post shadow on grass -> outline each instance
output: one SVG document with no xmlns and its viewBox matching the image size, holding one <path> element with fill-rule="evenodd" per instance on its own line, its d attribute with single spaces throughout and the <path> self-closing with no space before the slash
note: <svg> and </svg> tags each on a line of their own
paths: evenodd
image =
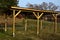
<svg viewBox="0 0 60 40">
<path fill-rule="evenodd" d="M 40 34 L 38 37 L 44 40 L 60 40 L 60 35 L 58 35 L 54 33 L 43 33 L 43 35 L 42 33 L 40 37 Z"/>
<path fill-rule="evenodd" d="M 4 29 L 3 30 L 1 27 L 0 32 L 4 33 L 5 32 Z"/>
<path fill-rule="evenodd" d="M 4 26 L 0 24 L 0 32 L 4 33 L 5 32 L 3 28 L 4 28 Z"/>
<path fill-rule="evenodd" d="M 7 35 L 12 36 L 12 34 L 9 34 L 7 30 L 5 33 L 4 26 L 5 25 L 0 25 L 0 33 L 6 34 Z"/>
</svg>

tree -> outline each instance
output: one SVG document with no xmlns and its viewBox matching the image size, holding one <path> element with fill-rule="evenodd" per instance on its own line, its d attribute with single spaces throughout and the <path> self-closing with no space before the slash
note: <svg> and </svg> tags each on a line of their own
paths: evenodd
<svg viewBox="0 0 60 40">
<path fill-rule="evenodd" d="M 48 9 L 50 10 L 54 10 L 58 9 L 58 5 L 57 7 L 54 3 L 50 2 L 49 1 Z"/>
<path fill-rule="evenodd" d="M 5 8 L 9 6 L 17 6 L 18 2 L 17 0 L 0 0 L 0 7 L 4 8 L 5 6 Z"/>
<path fill-rule="evenodd" d="M 33 4 L 28 3 L 26 6 L 29 8 L 33 8 Z"/>
<path fill-rule="evenodd" d="M 50 2 L 49 3 L 43 2 L 43 3 L 38 5 L 36 4 L 30 4 L 26 5 L 30 8 L 30 7 L 36 9 L 43 10 L 54 10 L 54 11 L 58 9 L 58 5 L 57 7 L 54 3 Z M 33 7 L 31 7 L 31 6 L 32 6 Z"/>
<path fill-rule="evenodd" d="M 29 8 L 33 8 L 39 10 L 54 10 L 54 11 L 60 8 L 53 3 L 51 2 L 48 3 L 44 2 L 40 4 L 32 4 L 28 3 L 27 7 Z M 31 17 L 30 15 L 31 19 L 32 17 L 34 18 L 36 17 L 31 14 L 33 16 Z"/>
<path fill-rule="evenodd" d="M 43 10 L 47 10 L 48 8 L 48 4 L 45 2 L 44 1 L 41 5 Z"/>
<path fill-rule="evenodd" d="M 0 14 L 1 12 L 5 12 L 12 6 L 17 6 L 18 2 L 17 0 L 0 0 Z"/>
<path fill-rule="evenodd" d="M 40 9 L 39 6 L 40 5 L 34 4 L 34 7 L 32 8 L 36 9 Z"/>
</svg>

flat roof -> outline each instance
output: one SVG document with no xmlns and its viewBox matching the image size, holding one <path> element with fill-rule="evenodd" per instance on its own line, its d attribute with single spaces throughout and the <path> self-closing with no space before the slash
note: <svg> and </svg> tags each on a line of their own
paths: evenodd
<svg viewBox="0 0 60 40">
<path fill-rule="evenodd" d="M 58 12 L 50 10 L 40 10 L 28 8 L 16 7 L 12 6 L 11 9 L 12 10 L 17 10 L 28 11 L 39 12 L 43 12 L 50 13 L 54 13 L 55 14 L 56 13 L 57 15 Z"/>
</svg>

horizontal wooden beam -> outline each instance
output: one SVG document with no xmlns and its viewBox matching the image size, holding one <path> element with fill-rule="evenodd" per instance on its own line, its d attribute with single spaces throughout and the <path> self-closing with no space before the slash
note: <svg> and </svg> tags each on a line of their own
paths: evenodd
<svg viewBox="0 0 60 40">
<path fill-rule="evenodd" d="M 27 11 L 28 9 L 28 11 L 39 12 L 47 12 L 54 13 L 58 13 L 58 12 L 51 10 L 40 10 L 29 8 L 17 7 L 13 7 L 12 5 L 11 9 L 20 10 L 24 11 L 23 10 Z"/>
</svg>

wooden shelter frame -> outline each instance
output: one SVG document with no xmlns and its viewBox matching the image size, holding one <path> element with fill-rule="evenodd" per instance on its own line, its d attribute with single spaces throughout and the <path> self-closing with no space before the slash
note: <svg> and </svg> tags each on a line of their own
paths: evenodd
<svg viewBox="0 0 60 40">
<path fill-rule="evenodd" d="M 41 19 L 42 16 L 44 13 L 44 12 L 48 12 L 52 13 L 53 16 L 55 20 L 53 24 L 54 24 L 55 30 L 55 34 L 57 31 L 57 14 L 56 16 L 57 12 L 48 10 L 38 10 L 27 8 L 15 7 L 11 7 L 11 10 L 13 10 L 13 37 L 15 37 L 15 17 L 18 15 L 20 15 L 18 14 L 22 12 L 20 11 L 30 11 L 34 14 L 37 19 L 37 36 L 39 33 L 40 29 L 42 29 L 42 20 L 41 20 L 40 21 L 41 21 L 40 24 L 41 24 L 39 28 L 39 25 L 39 19 Z M 27 31 L 27 19 L 25 19 L 25 31 Z M 7 31 L 7 23 L 5 21 L 5 31 Z M 38 13 L 42 12 L 41 13 L 41 14 Z M 15 12 L 18 11 L 17 13 Z M 36 13 L 37 13 L 37 14 L 36 15 Z"/>
</svg>

